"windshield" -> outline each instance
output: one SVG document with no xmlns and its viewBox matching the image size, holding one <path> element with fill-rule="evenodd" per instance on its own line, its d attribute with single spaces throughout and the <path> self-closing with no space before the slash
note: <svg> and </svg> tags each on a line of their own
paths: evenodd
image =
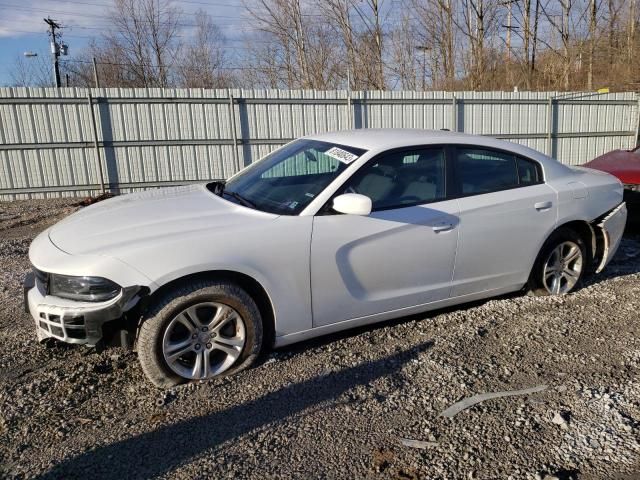
<svg viewBox="0 0 640 480">
<path fill-rule="evenodd" d="M 228 200 L 253 208 L 267 212 L 285 215 L 297 215 L 344 170 L 352 162 L 365 153 L 365 150 L 313 140 L 302 139 L 293 142 L 267 156 L 244 170 L 224 185 L 214 183 L 208 185 L 210 190 Z"/>
</svg>

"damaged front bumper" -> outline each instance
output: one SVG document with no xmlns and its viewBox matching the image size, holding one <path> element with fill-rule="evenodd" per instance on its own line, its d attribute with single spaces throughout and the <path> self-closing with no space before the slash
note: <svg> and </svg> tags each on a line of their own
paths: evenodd
<svg viewBox="0 0 640 480">
<path fill-rule="evenodd" d="M 596 273 L 601 272 L 611 260 L 615 254 L 620 244 L 626 224 L 627 218 L 627 212 L 626 203 L 623 202 L 615 208 L 601 217 L 592 222 L 592 226 L 596 233 L 596 250 L 598 254 L 596 258 Z"/>
<path fill-rule="evenodd" d="M 115 331 L 127 331 L 124 321 L 125 314 L 134 310 L 146 292 L 145 288 L 135 286 L 122 289 L 120 293 L 114 298 L 104 302 L 84 302 L 65 299 L 58 297 L 47 295 L 38 282 L 34 281 L 33 274 L 29 274 L 25 279 L 24 287 L 25 291 L 25 308 L 31 315 L 35 322 L 38 340 L 43 341 L 50 337 L 68 343 L 94 346 L 105 340 L 110 340 L 112 335 Z M 121 321 L 122 325 L 113 325 Z"/>
</svg>

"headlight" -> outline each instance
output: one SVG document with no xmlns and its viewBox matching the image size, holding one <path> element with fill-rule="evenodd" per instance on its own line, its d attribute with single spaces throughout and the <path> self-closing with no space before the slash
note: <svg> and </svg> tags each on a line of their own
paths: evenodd
<svg viewBox="0 0 640 480">
<path fill-rule="evenodd" d="M 112 281 L 100 277 L 74 276 L 51 274 L 49 281 L 49 294 L 60 297 L 75 300 L 95 302 L 108 300 L 117 296 L 121 292 L 121 287 Z"/>
</svg>

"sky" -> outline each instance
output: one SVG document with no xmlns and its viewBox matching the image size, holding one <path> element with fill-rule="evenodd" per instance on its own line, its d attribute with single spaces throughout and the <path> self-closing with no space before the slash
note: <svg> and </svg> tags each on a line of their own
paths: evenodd
<svg viewBox="0 0 640 480">
<path fill-rule="evenodd" d="M 69 56 L 70 60 L 86 46 L 92 37 L 96 37 L 108 24 L 106 17 L 112 0 L 0 0 L 0 86 L 10 84 L 12 79 L 10 74 L 17 58 L 22 57 L 25 52 L 33 52 L 49 60 L 51 56 L 47 32 L 48 27 L 42 19 L 50 17 L 66 27 L 63 31 L 63 40 L 69 47 Z M 227 48 L 232 52 L 241 53 L 244 47 L 243 33 L 246 29 L 245 19 L 246 15 L 242 0 L 172 0 L 173 5 L 181 9 L 185 23 L 192 23 L 196 11 L 201 9 L 211 14 L 227 39 Z M 38 61 L 27 57 L 26 61 Z M 185 35 L 189 33 L 186 28 Z"/>
</svg>

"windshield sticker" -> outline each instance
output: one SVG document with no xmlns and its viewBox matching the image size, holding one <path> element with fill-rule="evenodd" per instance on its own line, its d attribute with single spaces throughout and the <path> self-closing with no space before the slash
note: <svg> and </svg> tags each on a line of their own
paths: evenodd
<svg viewBox="0 0 640 480">
<path fill-rule="evenodd" d="M 305 192 L 305 196 L 312 198 L 313 198 L 316 196 L 312 193 L 307 192 L 306 194 Z"/>
<path fill-rule="evenodd" d="M 289 204 L 288 208 L 293 209 L 295 209 L 299 203 L 300 202 L 294 201 L 293 201 Z"/>
<path fill-rule="evenodd" d="M 342 162 L 343 163 L 348 164 L 352 162 L 358 158 L 358 156 L 351 153 L 338 147 L 334 147 L 329 150 L 325 152 L 325 154 Z"/>
</svg>

